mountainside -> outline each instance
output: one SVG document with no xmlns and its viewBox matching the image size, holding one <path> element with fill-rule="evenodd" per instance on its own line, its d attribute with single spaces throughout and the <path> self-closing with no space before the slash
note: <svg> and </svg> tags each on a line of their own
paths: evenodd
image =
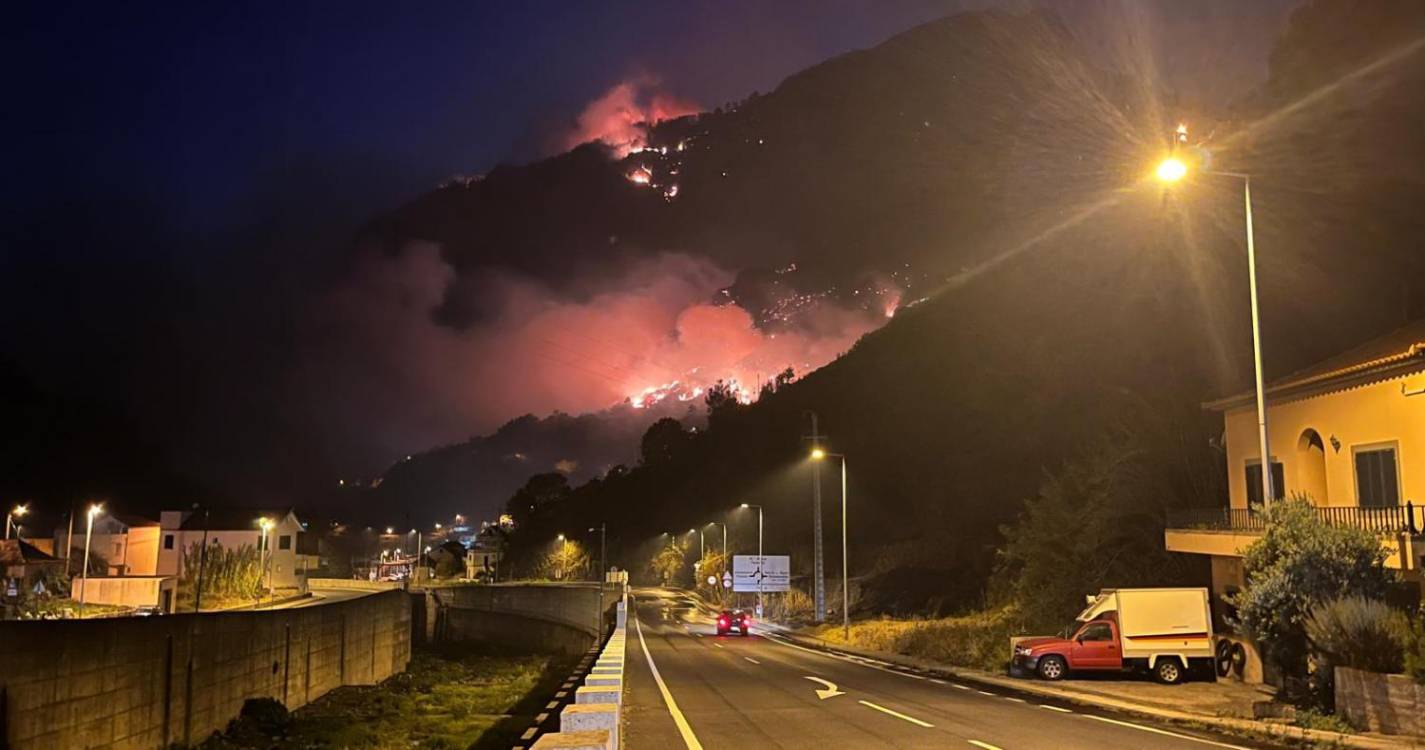
<svg viewBox="0 0 1425 750">
<path fill-rule="evenodd" d="M 649 149 L 613 161 L 596 146 L 438 191 L 372 228 L 392 253 L 410 239 L 436 240 L 456 273 L 440 315 L 453 327 L 479 321 L 482 279 L 495 268 L 542 274 L 556 269 L 558 247 L 583 247 L 582 260 L 563 269 L 567 283 L 623 255 L 692 248 L 740 269 L 798 263 L 799 283 L 847 289 L 864 273 L 911 266 L 908 296 L 895 318 L 831 364 L 751 406 L 717 403 L 706 430 L 675 438 L 657 463 L 609 473 L 533 509 L 516 536 L 516 558 L 528 562 L 557 532 L 608 523 L 612 561 L 638 570 L 660 534 L 726 519 L 736 550 L 755 544 L 755 521 L 738 503 L 764 505 L 768 550 L 793 553 L 797 571 L 807 571 L 810 540 L 806 410 L 818 411 L 829 448 L 847 456 L 851 553 L 861 574 L 913 568 L 948 608 L 975 599 L 992 565 L 1000 531 L 1049 472 L 1115 433 L 1132 432 L 1147 467 L 1141 512 L 1156 519 L 1170 505 L 1219 504 L 1224 497 L 1222 455 L 1211 445 L 1221 426 L 1197 404 L 1246 385 L 1250 350 L 1240 183 L 1203 175 L 1167 190 L 1146 179 L 1178 116 L 1192 122 L 1194 159 L 1252 175 L 1268 375 L 1285 373 L 1423 313 L 1425 263 L 1417 249 L 1425 218 L 1409 208 L 1425 197 L 1422 153 L 1425 107 L 1416 95 L 1425 78 L 1417 35 L 1384 30 L 1424 28 L 1420 9 L 1405 3 L 1363 24 L 1342 24 L 1351 3 L 1311 2 L 1295 15 L 1273 58 L 1272 78 L 1257 97 L 1216 109 L 1231 116 L 1171 111 L 1142 70 L 1095 71 L 1065 28 L 1041 14 L 967 13 L 908 32 L 876 48 L 818 66 L 732 109 L 662 124 L 649 133 Z M 825 481 L 829 555 L 840 523 L 835 473 Z M 435 487 L 440 481 L 411 478 L 406 486 Z M 761 326 L 786 325 L 773 314 Z"/>
</svg>

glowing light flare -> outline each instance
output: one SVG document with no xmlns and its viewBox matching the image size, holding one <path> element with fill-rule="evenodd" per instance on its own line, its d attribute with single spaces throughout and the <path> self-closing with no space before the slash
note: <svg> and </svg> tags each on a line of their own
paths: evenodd
<svg viewBox="0 0 1425 750">
<path fill-rule="evenodd" d="M 639 185 L 650 185 L 653 174 L 651 169 L 646 166 L 640 166 L 639 168 L 629 172 L 626 176 L 629 181 Z"/>
<path fill-rule="evenodd" d="M 1176 182 L 1186 175 L 1187 171 L 1187 165 L 1179 159 L 1170 157 L 1160 163 L 1155 172 L 1156 177 L 1160 180 L 1166 182 Z"/>
</svg>

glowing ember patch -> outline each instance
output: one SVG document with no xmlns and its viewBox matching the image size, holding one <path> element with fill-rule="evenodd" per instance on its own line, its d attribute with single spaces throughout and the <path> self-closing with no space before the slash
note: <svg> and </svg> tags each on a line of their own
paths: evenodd
<svg viewBox="0 0 1425 750">
<path fill-rule="evenodd" d="M 650 184 L 653 174 L 651 170 L 646 166 L 641 166 L 627 175 L 627 179 L 635 184 L 644 185 Z"/>
</svg>

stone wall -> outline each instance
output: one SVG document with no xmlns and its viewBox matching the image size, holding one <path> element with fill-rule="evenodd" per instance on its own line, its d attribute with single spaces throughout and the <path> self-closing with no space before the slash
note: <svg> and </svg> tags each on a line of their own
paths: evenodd
<svg viewBox="0 0 1425 750">
<path fill-rule="evenodd" d="M 1356 728 L 1385 734 L 1425 736 L 1425 688 L 1406 675 L 1382 674 L 1348 668 L 1337 667 L 1334 675 L 1336 708 L 1338 713 Z"/>
<path fill-rule="evenodd" d="M 390 591 L 341 602 L 287 610 L 174 615 L 165 617 L 13 622 L 0 622 L 0 684 L 4 737 L 10 748 L 155 748 L 201 741 L 235 717 L 248 698 L 272 697 L 294 710 L 338 686 L 373 684 L 405 669 L 410 657 L 410 604 L 405 592 Z"/>
</svg>

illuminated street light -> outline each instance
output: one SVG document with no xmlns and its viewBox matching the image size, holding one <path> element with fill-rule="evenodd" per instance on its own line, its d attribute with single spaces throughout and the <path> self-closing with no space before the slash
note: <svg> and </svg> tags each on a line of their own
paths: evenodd
<svg viewBox="0 0 1425 750">
<path fill-rule="evenodd" d="M 810 456 L 814 460 L 823 460 L 828 457 L 835 457 L 840 459 L 841 466 L 842 504 L 843 579 L 843 626 L 844 636 L 849 643 L 849 594 L 847 528 L 847 461 L 845 455 L 827 452 L 818 447 L 813 449 Z"/>
<path fill-rule="evenodd" d="M 1272 487 L 1271 466 L 1264 386 L 1257 276 L 1251 194 L 1250 189 L 1250 177 L 1247 173 L 1201 170 L 1204 174 L 1242 179 L 1244 189 L 1245 226 L 1248 260 L 1256 403 L 1258 421 L 1259 453 L 1261 460 L 1261 491 L 1263 504 L 1270 504 L 1275 498 Z M 1187 174 L 1188 169 L 1185 163 L 1175 157 L 1169 157 L 1160 163 L 1156 171 L 1157 179 L 1169 183 L 1178 181 Z M 1186 143 L 1187 130 L 1185 125 L 1179 125 L 1175 133 L 1175 145 Z"/>
<path fill-rule="evenodd" d="M 1167 182 L 1176 182 L 1185 176 L 1188 170 L 1186 164 L 1179 159 L 1171 157 L 1161 162 L 1157 168 L 1155 173 L 1158 179 Z"/>
<path fill-rule="evenodd" d="M 82 618 L 84 613 L 88 590 L 87 581 L 87 576 L 93 525 L 95 518 L 103 512 L 103 505 L 96 503 L 90 505 L 86 513 L 87 519 L 83 565 L 81 572 L 82 580 L 80 602 L 80 613 Z"/>
<path fill-rule="evenodd" d="M 4 539 L 8 540 L 10 538 L 13 518 L 22 517 L 28 513 L 28 505 L 24 504 L 17 504 L 6 516 L 6 526 Z"/>
</svg>

